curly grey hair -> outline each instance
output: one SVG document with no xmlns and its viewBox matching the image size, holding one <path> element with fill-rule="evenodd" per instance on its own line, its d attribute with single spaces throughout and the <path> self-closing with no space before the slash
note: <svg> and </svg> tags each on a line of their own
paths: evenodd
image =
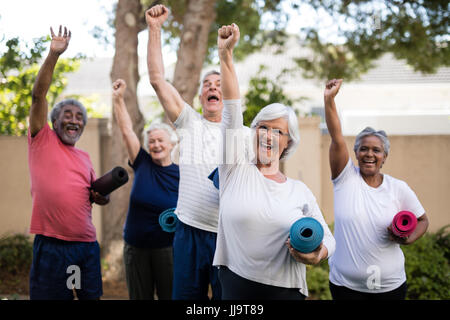
<svg viewBox="0 0 450 320">
<path fill-rule="evenodd" d="M 355 141 L 354 148 L 353 147 L 355 153 L 359 150 L 363 138 L 369 136 L 374 136 L 378 138 L 379 138 L 382 143 L 385 154 L 388 155 L 390 148 L 390 142 L 385 131 L 381 130 L 377 131 L 371 127 L 367 127 L 361 131 L 356 137 Z"/>
<path fill-rule="evenodd" d="M 71 105 L 77 106 L 82 111 L 83 115 L 83 122 L 86 126 L 88 119 L 87 111 L 83 104 L 77 100 L 73 99 L 65 99 L 55 104 L 51 111 L 49 116 L 52 124 L 57 120 L 61 111 L 64 106 Z"/>
</svg>

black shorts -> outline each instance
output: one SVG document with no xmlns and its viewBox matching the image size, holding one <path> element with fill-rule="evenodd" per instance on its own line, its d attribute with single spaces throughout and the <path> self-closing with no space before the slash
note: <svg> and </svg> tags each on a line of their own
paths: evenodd
<svg viewBox="0 0 450 320">
<path fill-rule="evenodd" d="M 329 282 L 330 291 L 334 300 L 404 300 L 406 297 L 407 289 L 407 285 L 406 280 L 401 286 L 393 290 L 388 292 L 378 293 L 369 293 L 357 291 L 348 288 L 343 286 L 339 286 Z"/>
<path fill-rule="evenodd" d="M 241 277 L 227 268 L 226 266 L 220 266 L 219 273 L 219 279 L 221 283 L 222 291 L 222 300 L 304 300 L 306 296 L 299 292 L 299 288 L 287 288 L 268 285 L 252 281 Z"/>
</svg>

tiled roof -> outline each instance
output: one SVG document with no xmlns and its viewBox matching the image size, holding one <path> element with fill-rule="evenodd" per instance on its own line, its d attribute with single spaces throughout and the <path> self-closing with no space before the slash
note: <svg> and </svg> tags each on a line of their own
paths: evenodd
<svg viewBox="0 0 450 320">
<path fill-rule="evenodd" d="M 392 53 L 387 53 L 374 62 L 375 67 L 361 76 L 360 83 L 440 83 L 445 82 L 450 83 L 450 67 L 440 67 L 435 74 L 424 74 L 420 72 L 416 72 L 411 66 L 407 65 L 405 61 L 395 59 Z"/>
</svg>

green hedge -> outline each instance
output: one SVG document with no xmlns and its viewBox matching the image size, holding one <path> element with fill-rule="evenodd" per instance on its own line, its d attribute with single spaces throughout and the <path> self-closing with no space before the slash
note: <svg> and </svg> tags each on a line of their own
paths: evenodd
<svg viewBox="0 0 450 320">
<path fill-rule="evenodd" d="M 31 266 L 32 258 L 33 245 L 27 235 L 19 234 L 14 234 L 16 235 L 4 236 L 0 239 L 0 267 L 1 273 L 7 273 L 13 275 L 20 273 L 25 270 L 29 270 Z"/>
<path fill-rule="evenodd" d="M 405 265 L 407 277 L 408 288 L 407 299 L 450 299 L 450 240 L 449 225 L 441 229 L 435 233 L 427 233 L 412 245 L 406 246 L 402 246 L 406 261 Z"/>
<path fill-rule="evenodd" d="M 405 266 L 408 286 L 407 299 L 450 299 L 450 232 L 449 234 L 450 225 L 444 227 L 435 233 L 427 233 L 411 245 L 401 247 L 405 256 Z M 329 272 L 328 261 L 322 261 L 318 266 L 307 266 L 307 283 L 311 299 L 331 299 L 331 296 L 328 285 L 328 274 Z"/>
</svg>

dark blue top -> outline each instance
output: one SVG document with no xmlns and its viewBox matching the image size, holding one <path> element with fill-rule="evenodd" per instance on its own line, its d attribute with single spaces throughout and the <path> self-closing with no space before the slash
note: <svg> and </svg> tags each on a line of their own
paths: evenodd
<svg viewBox="0 0 450 320">
<path fill-rule="evenodd" d="M 159 224 L 159 215 L 165 210 L 171 208 L 175 208 L 177 204 L 179 181 L 179 166 L 175 164 L 163 167 L 158 165 L 153 162 L 151 157 L 144 149 L 140 148 L 139 152 L 133 164 L 129 164 L 135 172 L 133 184 L 130 196 L 130 202 L 127 217 L 124 228 L 124 240 L 130 245 L 141 248 L 159 248 L 172 246 L 174 233 L 164 232 Z"/>
</svg>

